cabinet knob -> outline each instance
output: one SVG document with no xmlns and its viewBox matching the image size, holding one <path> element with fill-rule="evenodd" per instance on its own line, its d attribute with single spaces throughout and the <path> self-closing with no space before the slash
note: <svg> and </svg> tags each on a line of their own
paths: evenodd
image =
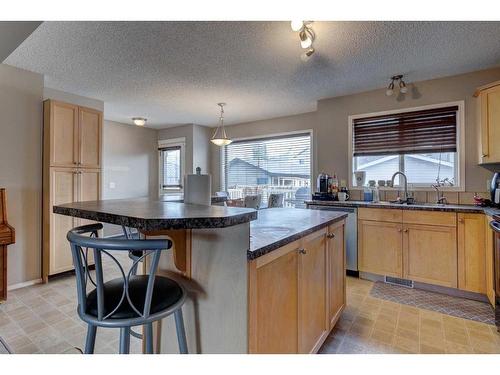
<svg viewBox="0 0 500 375">
<path fill-rule="evenodd" d="M 483 158 L 488 156 L 488 154 L 482 154 L 482 156 Z"/>
<path fill-rule="evenodd" d="M 402 232 L 402 229 L 400 228 L 396 229 L 399 231 L 397 232 Z"/>
<path fill-rule="evenodd" d="M 404 232 L 408 232 L 408 231 L 407 227 L 405 230 L 404 228 Z"/>
<path fill-rule="evenodd" d="M 458 220 L 460 223 L 464 223 L 464 220 L 465 219 L 461 218 Z"/>
<path fill-rule="evenodd" d="M 303 255 L 307 254 L 306 250 L 303 248 L 302 248 L 298 250 L 299 254 L 303 254 Z"/>
<path fill-rule="evenodd" d="M 335 238 L 335 234 L 333 233 L 328 233 L 327 235 L 327 239 L 328 238 L 330 239 Z"/>
</svg>

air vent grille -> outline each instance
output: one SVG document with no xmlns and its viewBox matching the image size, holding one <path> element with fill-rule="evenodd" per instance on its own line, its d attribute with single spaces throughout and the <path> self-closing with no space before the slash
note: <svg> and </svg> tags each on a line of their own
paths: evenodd
<svg viewBox="0 0 500 375">
<path fill-rule="evenodd" d="M 405 279 L 388 276 L 385 276 L 385 280 L 384 278 L 385 283 L 401 286 L 407 287 L 408 288 L 412 288 L 414 287 L 413 282 L 412 280 Z"/>
</svg>

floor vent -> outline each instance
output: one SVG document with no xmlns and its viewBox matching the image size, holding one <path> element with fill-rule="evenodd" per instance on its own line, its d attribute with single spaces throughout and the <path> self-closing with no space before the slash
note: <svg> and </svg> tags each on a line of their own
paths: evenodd
<svg viewBox="0 0 500 375">
<path fill-rule="evenodd" d="M 414 287 L 413 282 L 412 280 L 405 279 L 392 277 L 390 276 L 385 276 L 385 280 L 384 278 L 385 283 L 401 286 L 409 288 L 413 288 Z"/>
</svg>

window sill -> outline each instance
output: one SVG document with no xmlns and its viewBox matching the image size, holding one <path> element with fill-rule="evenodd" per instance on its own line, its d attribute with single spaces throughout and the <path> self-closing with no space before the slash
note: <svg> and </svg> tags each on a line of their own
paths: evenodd
<svg viewBox="0 0 500 375">
<path fill-rule="evenodd" d="M 465 192 L 465 188 L 457 186 L 452 187 L 446 186 L 448 187 L 439 187 L 439 191 L 448 192 Z M 435 191 L 435 189 L 429 186 L 408 186 L 408 191 Z M 380 192 L 381 191 L 400 191 L 404 190 L 404 186 L 388 187 L 384 186 L 386 187 L 379 187 Z M 360 191 L 364 190 L 364 187 L 354 187 L 350 186 L 348 190 L 360 190 Z"/>
</svg>

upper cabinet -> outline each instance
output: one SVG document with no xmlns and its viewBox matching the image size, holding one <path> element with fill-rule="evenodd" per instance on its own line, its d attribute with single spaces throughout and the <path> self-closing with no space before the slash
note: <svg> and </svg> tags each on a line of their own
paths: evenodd
<svg viewBox="0 0 500 375">
<path fill-rule="evenodd" d="M 55 101 L 51 100 L 44 101 L 44 122 L 50 125 L 44 129 L 48 132 L 46 135 L 49 140 L 50 159 L 49 163 L 51 167 L 75 167 L 100 168 L 101 162 L 101 155 L 102 113 L 92 109 Z"/>
<path fill-rule="evenodd" d="M 474 95 L 478 100 L 478 113 L 481 130 L 481 143 L 480 148 L 479 163 L 483 164 L 492 163 L 500 163 L 500 81 L 498 81 L 477 89 Z"/>
</svg>

